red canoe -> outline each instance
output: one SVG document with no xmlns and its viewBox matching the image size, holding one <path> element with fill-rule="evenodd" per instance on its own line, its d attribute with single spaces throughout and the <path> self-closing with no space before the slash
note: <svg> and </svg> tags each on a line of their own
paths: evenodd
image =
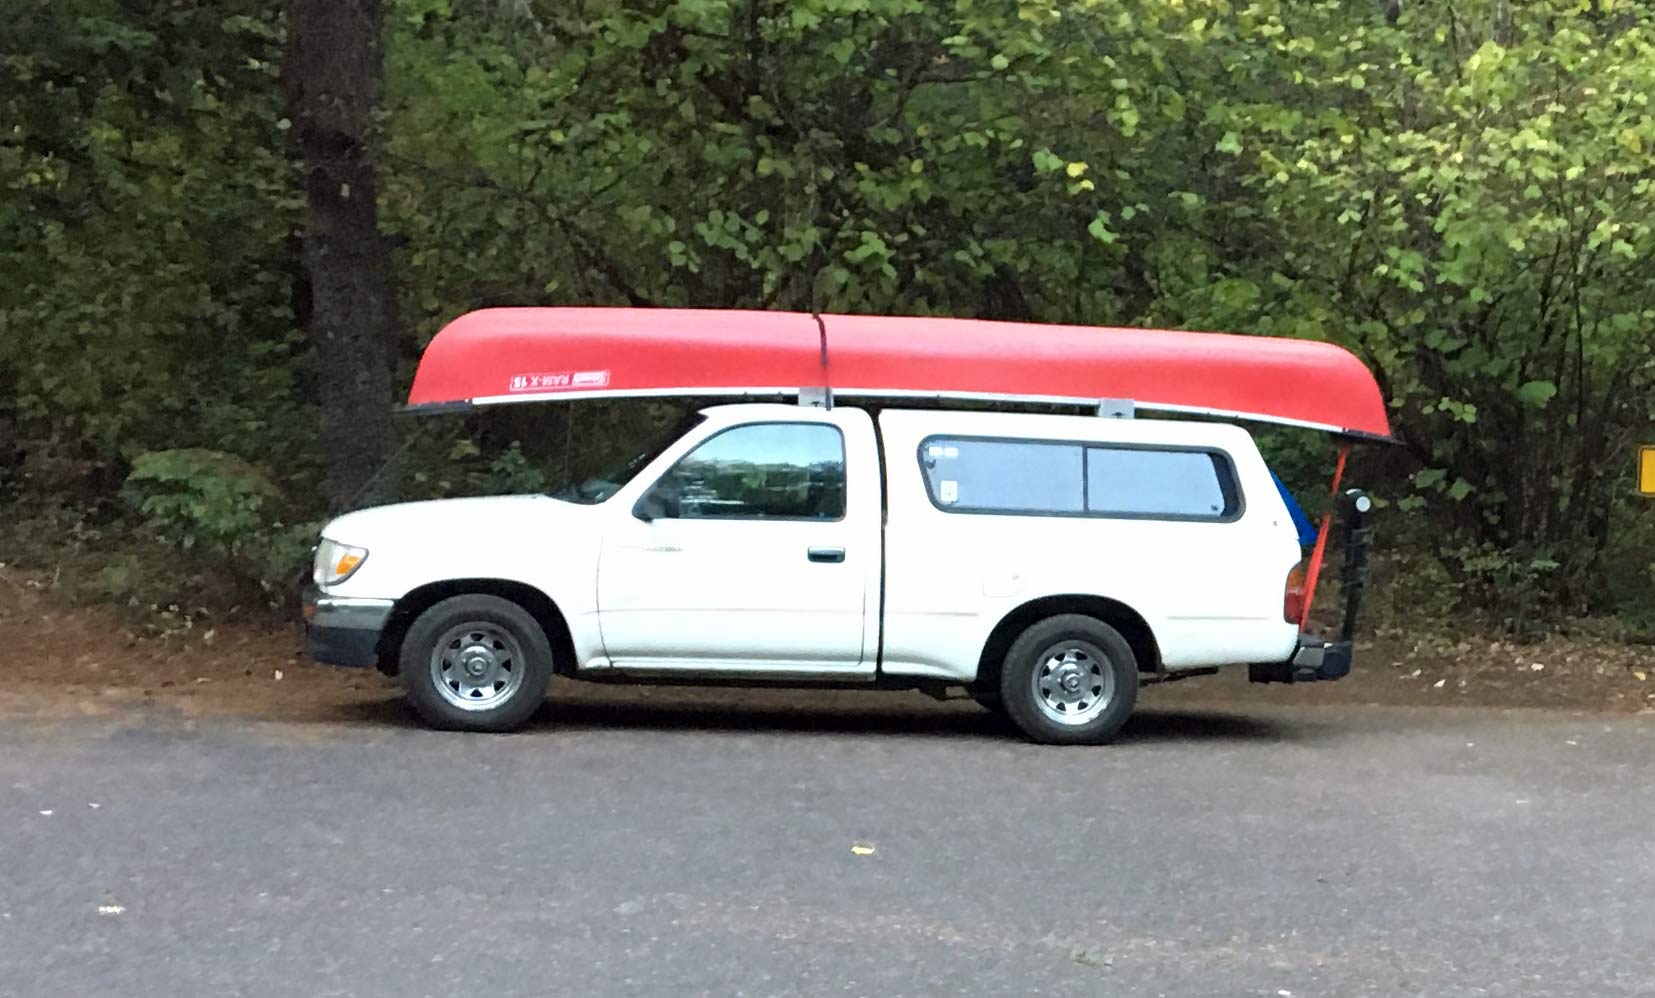
<svg viewBox="0 0 1655 998">
<path fill-rule="evenodd" d="M 424 352 L 408 398 L 411 408 L 563 398 L 665 395 L 786 395 L 828 387 L 835 396 L 948 398 L 1079 403 L 1120 400 L 1140 409 L 1190 413 L 1298 425 L 1357 437 L 1390 438 L 1385 404 L 1371 372 L 1352 353 L 1331 344 L 1275 337 L 1104 327 L 1086 327 L 941 318 L 825 315 L 783 312 L 615 308 L 507 308 L 476 311 L 459 317 L 441 330 Z"/>
</svg>

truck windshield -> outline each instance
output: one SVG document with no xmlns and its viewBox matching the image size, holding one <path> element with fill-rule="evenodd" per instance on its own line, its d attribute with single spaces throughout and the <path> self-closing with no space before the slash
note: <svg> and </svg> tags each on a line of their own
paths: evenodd
<svg viewBox="0 0 1655 998">
<path fill-rule="evenodd" d="M 552 493 L 553 498 L 584 505 L 601 503 L 613 496 L 643 468 L 661 454 L 669 446 L 705 418 L 701 413 L 690 413 L 666 430 L 645 449 L 626 459 L 613 459 L 596 475 Z"/>
</svg>

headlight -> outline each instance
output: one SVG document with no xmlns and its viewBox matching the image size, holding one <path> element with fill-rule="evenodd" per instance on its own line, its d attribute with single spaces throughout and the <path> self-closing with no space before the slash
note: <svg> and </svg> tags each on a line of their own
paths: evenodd
<svg viewBox="0 0 1655 998">
<path fill-rule="evenodd" d="M 317 585 L 325 587 L 339 584 L 351 576 L 361 565 L 368 555 L 367 549 L 344 544 L 323 537 L 316 550 L 313 568 L 313 578 Z"/>
</svg>

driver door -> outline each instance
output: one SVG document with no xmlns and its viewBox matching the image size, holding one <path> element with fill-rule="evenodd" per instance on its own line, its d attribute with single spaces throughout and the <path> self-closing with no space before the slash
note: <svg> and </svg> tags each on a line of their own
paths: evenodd
<svg viewBox="0 0 1655 998">
<path fill-rule="evenodd" d="M 868 541 L 867 511 L 847 508 L 845 431 L 833 422 L 817 421 L 745 423 L 717 431 L 676 462 L 640 499 L 633 512 L 608 532 L 600 558 L 598 584 L 599 624 L 608 657 L 617 668 L 758 674 L 854 674 L 872 671 L 874 655 L 864 654 L 869 576 L 877 570 L 878 546 Z"/>
</svg>

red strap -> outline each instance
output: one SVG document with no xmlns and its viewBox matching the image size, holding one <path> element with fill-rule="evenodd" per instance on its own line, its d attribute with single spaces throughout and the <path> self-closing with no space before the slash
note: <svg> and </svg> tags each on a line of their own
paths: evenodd
<svg viewBox="0 0 1655 998">
<path fill-rule="evenodd" d="M 1333 513 L 1332 503 L 1323 517 L 1307 570 L 1305 595 L 1299 625 L 1301 631 L 1306 630 L 1314 599 L 1325 552 L 1326 543 Z M 1340 450 L 1332 483 L 1330 498 L 1336 503 L 1350 447 L 1347 443 Z"/>
</svg>

